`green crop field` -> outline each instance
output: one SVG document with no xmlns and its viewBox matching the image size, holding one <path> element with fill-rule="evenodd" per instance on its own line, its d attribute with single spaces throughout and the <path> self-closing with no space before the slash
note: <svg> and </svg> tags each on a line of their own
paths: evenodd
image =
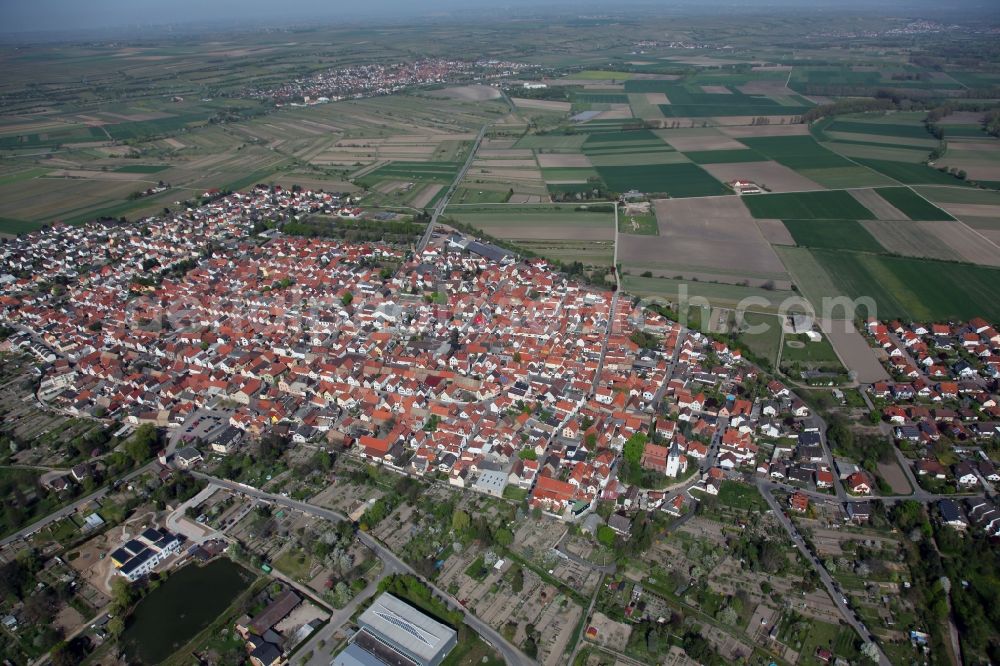
<svg viewBox="0 0 1000 666">
<path fill-rule="evenodd" d="M 520 138 L 515 145 L 516 148 L 522 149 L 548 150 L 558 152 L 576 152 L 591 135 L 585 134 L 552 134 L 550 135 L 526 135 Z"/>
<path fill-rule="evenodd" d="M 748 162 L 757 162 L 768 161 L 768 158 L 755 150 L 749 149 L 742 150 L 738 149 L 730 149 L 728 150 L 717 150 L 686 152 L 685 155 L 692 161 L 697 164 L 735 163 Z"/>
<path fill-rule="evenodd" d="M 636 73 L 617 71 L 591 70 L 585 70 L 585 71 L 574 73 L 567 78 L 585 80 L 619 80 L 624 81 L 634 77 Z"/>
<path fill-rule="evenodd" d="M 825 148 L 814 140 L 811 136 L 785 136 L 783 137 L 761 137 L 740 139 L 742 143 L 773 160 L 795 170 L 804 169 L 822 169 L 854 166 L 850 161 Z"/>
<path fill-rule="evenodd" d="M 707 93 L 694 85 L 660 81 L 630 80 L 625 83 L 625 90 L 629 93 L 661 92 L 666 94 L 671 103 L 658 105 L 665 117 L 751 116 L 784 115 L 802 115 L 812 106 L 805 99 L 789 100 L 795 104 L 783 104 L 775 99 L 762 95 L 747 95 L 734 86 L 727 86 L 729 93 Z"/>
<path fill-rule="evenodd" d="M 612 191 L 625 192 L 634 189 L 644 192 L 666 193 L 673 197 L 691 197 L 721 195 L 730 193 L 728 189 L 695 164 L 688 163 L 627 166 L 602 166 L 597 169 L 602 179 Z"/>
<path fill-rule="evenodd" d="M 134 165 L 125 165 L 114 169 L 115 172 L 124 173 L 132 173 L 153 174 L 171 168 L 167 165 L 147 165 L 138 164 Z"/>
<path fill-rule="evenodd" d="M 890 188 L 879 188 L 875 190 L 879 196 L 887 201 L 912 220 L 919 221 L 954 220 L 954 218 L 907 187 L 894 187 Z"/>
<path fill-rule="evenodd" d="M 956 177 L 923 164 L 918 164 L 874 159 L 856 158 L 857 162 L 906 185 L 929 184 L 961 185 L 965 183 Z"/>
<path fill-rule="evenodd" d="M 783 300 L 794 295 L 792 291 L 775 290 L 718 283 L 651 277 L 642 277 L 634 275 L 626 275 L 622 281 L 623 289 L 631 295 L 639 296 L 658 297 L 676 303 L 684 296 L 689 299 L 700 296 L 715 304 L 732 306 L 749 297 L 765 300 L 769 305 L 757 306 L 762 309 L 776 311 Z"/>
<path fill-rule="evenodd" d="M 613 92 L 604 93 L 589 91 L 576 93 L 573 96 L 574 102 L 582 104 L 628 104 L 629 101 L 627 95 L 620 93 L 611 93 Z"/>
<path fill-rule="evenodd" d="M 845 249 L 869 252 L 883 252 L 884 248 L 877 241 L 857 220 L 797 220 L 791 219 L 782 221 L 799 246 L 818 248 Z"/>
<path fill-rule="evenodd" d="M 8 218 L 0 218 L 0 234 L 5 234 L 16 235 L 24 233 L 28 233 L 40 229 L 44 223 L 20 220 Z"/>
<path fill-rule="evenodd" d="M 950 262 L 830 250 L 811 250 L 812 254 L 842 292 L 853 298 L 870 297 L 876 302 L 879 319 L 899 318 L 918 321 L 965 320 L 978 316 L 993 320 L 1000 319 L 1000 301 L 995 297 L 1000 289 L 1000 269 Z"/>
<path fill-rule="evenodd" d="M 389 180 L 399 180 L 448 183 L 452 181 L 462 165 L 457 162 L 415 162 L 395 161 L 387 165 L 380 167 L 358 179 L 358 183 L 369 186 L 380 181 Z"/>
<path fill-rule="evenodd" d="M 862 220 L 874 219 L 874 215 L 847 192 L 835 191 L 796 192 L 773 194 L 765 194 L 745 196 L 741 199 L 756 219 L 816 219 L 839 220 L 845 219 Z"/>
<path fill-rule="evenodd" d="M 891 137 L 918 139 L 926 139 L 933 138 L 922 124 L 898 124 L 867 122 L 861 122 L 838 119 L 826 126 L 825 130 L 829 131 L 868 134 Z"/>
</svg>

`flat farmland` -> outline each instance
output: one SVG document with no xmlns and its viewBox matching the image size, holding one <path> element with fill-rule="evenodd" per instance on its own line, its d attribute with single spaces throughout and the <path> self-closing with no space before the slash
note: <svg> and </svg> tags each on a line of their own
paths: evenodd
<svg viewBox="0 0 1000 666">
<path fill-rule="evenodd" d="M 906 185 L 934 184 L 951 185 L 963 185 L 964 183 L 950 174 L 944 173 L 926 165 L 875 159 L 858 158 L 857 162 Z"/>
<path fill-rule="evenodd" d="M 868 252 L 881 252 L 885 250 L 862 224 L 854 220 L 812 220 L 784 220 L 784 224 L 788 229 L 798 246 L 817 248 L 846 249 Z"/>
<path fill-rule="evenodd" d="M 380 181 L 389 180 L 414 181 L 447 183 L 453 180 L 462 164 L 456 162 L 393 162 L 369 172 L 356 180 L 360 184 L 370 186 Z"/>
<path fill-rule="evenodd" d="M 785 280 L 787 276 L 779 259 L 752 219 L 736 198 L 659 199 L 653 203 L 658 225 L 659 237 L 623 235 L 619 237 L 618 258 L 623 265 L 639 272 L 649 270 L 661 275 L 683 275 L 689 277 L 712 273 L 722 281 L 732 282 L 750 278 L 762 280 Z"/>
<path fill-rule="evenodd" d="M 677 163 L 628 166 L 606 166 L 598 167 L 598 172 L 611 191 L 624 192 L 634 189 L 644 192 L 661 192 L 673 197 L 701 197 L 728 194 L 729 190 L 705 171 L 693 163 Z"/>
<path fill-rule="evenodd" d="M 779 163 L 828 188 L 858 187 L 895 184 L 890 180 L 880 178 L 878 174 L 851 161 L 816 142 L 811 136 L 799 135 L 744 137 L 741 141 L 758 152 Z"/>
<path fill-rule="evenodd" d="M 747 146 L 732 138 L 728 137 L 713 129 L 706 131 L 700 131 L 696 134 L 688 130 L 660 130 L 656 133 L 677 150 L 685 153 L 700 152 L 742 152 L 748 150 Z"/>
<path fill-rule="evenodd" d="M 821 185 L 793 170 L 776 162 L 765 160 L 763 161 L 739 162 L 735 163 L 703 164 L 703 168 L 719 181 L 728 182 L 738 179 L 749 180 L 776 193 L 820 190 L 825 189 Z"/>
<path fill-rule="evenodd" d="M 904 220 L 908 218 L 904 213 L 893 206 L 873 189 L 853 189 L 849 191 L 852 196 L 875 215 L 876 219 L 881 220 Z"/>
<path fill-rule="evenodd" d="M 518 109 L 549 111 L 555 113 L 568 113 L 571 109 L 573 105 L 569 102 L 549 100 L 540 100 L 520 98 L 511 98 L 511 100 Z"/>
<path fill-rule="evenodd" d="M 878 306 L 878 318 L 900 318 L 922 321 L 954 319 L 966 320 L 978 316 L 990 319 L 1000 318 L 1000 300 L 994 298 L 1000 288 L 1000 270 L 981 266 L 829 250 L 812 250 L 813 255 L 846 294 L 853 298 L 872 297 Z"/>
<path fill-rule="evenodd" d="M 743 138 L 741 142 L 769 158 L 793 169 L 813 169 L 847 167 L 853 165 L 849 161 L 818 144 L 811 136 L 766 136 Z"/>
<path fill-rule="evenodd" d="M 983 190 L 971 188 L 965 188 L 930 186 L 914 187 L 917 193 L 934 203 L 941 204 L 966 204 L 988 206 L 994 206 L 1000 217 L 1000 192 L 991 190 Z"/>
<path fill-rule="evenodd" d="M 585 134 L 562 134 L 538 135 L 530 134 L 522 137 L 517 141 L 514 147 L 520 149 L 547 150 L 546 151 L 578 153 L 589 135 Z"/>
<path fill-rule="evenodd" d="M 579 211 L 560 206 L 497 206 L 453 207 L 447 208 L 447 215 L 497 238 L 514 241 L 527 240 L 595 240 L 614 241 L 614 216 L 612 212 Z"/>
<path fill-rule="evenodd" d="M 812 104 L 805 99 L 746 94 L 734 86 L 713 85 L 708 87 L 659 81 L 632 80 L 625 83 L 625 91 L 629 93 L 664 93 L 669 100 L 669 104 L 659 105 L 662 112 L 667 118 L 681 118 L 727 116 L 790 116 L 799 115 L 811 108 Z"/>
<path fill-rule="evenodd" d="M 692 162 L 702 165 L 711 164 L 755 162 L 764 162 L 768 161 L 765 156 L 753 150 L 744 147 L 743 149 L 716 150 L 698 151 L 688 151 L 684 153 Z"/>
<path fill-rule="evenodd" d="M 952 217 L 907 187 L 896 187 L 892 188 L 879 188 L 874 191 L 896 209 L 904 213 L 909 219 L 919 221 L 924 220 L 928 221 L 939 220 L 954 220 Z"/>
<path fill-rule="evenodd" d="M 755 218 L 772 219 L 873 219 L 873 214 L 846 191 L 818 191 L 814 192 L 799 192 L 742 196 L 741 199 Z"/>
<path fill-rule="evenodd" d="M 911 221 L 887 220 L 863 221 L 864 228 L 890 253 L 911 257 L 920 257 L 951 261 L 962 261 L 962 256 L 940 241 L 936 236 L 930 235 L 926 229 Z"/>
<path fill-rule="evenodd" d="M 833 141 L 822 144 L 845 158 L 867 160 L 877 160 L 916 164 L 925 163 L 931 148 L 915 148 L 842 141 Z"/>
<path fill-rule="evenodd" d="M 652 277 L 641 277 L 633 275 L 625 275 L 622 282 L 624 291 L 635 296 L 662 299 L 671 303 L 677 303 L 684 299 L 699 297 L 703 298 L 714 304 L 731 307 L 739 305 L 744 299 L 755 298 L 754 307 L 770 311 L 776 311 L 784 299 L 794 296 L 795 292 L 743 286 Z"/>
<path fill-rule="evenodd" d="M 867 122 L 857 119 L 842 119 L 838 118 L 825 126 L 824 131 L 830 131 L 861 134 L 897 138 L 916 139 L 924 141 L 930 139 L 934 145 L 938 143 L 929 134 L 923 124 L 918 122 L 910 123 L 884 122 Z"/>
</svg>

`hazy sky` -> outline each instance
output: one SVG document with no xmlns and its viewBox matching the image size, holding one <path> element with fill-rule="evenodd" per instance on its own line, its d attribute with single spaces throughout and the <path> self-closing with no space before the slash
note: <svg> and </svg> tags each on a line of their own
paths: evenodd
<svg viewBox="0 0 1000 666">
<path fill-rule="evenodd" d="M 622 9 L 622 0 L 502 0 L 498 2 L 485 0 L 367 0 L 357 1 L 335 0 L 0 0 L 0 33 L 73 30 L 78 31 L 173 24 L 193 24 L 226 22 L 236 26 L 271 22 L 281 25 L 381 18 L 385 20 L 402 19 L 416 16 L 441 17 L 457 12 L 463 15 L 486 9 L 503 14 L 508 7 L 514 14 L 519 9 L 562 11 L 567 14 L 592 13 L 602 8 L 611 12 Z M 932 11 L 946 3 L 951 10 L 958 6 L 1000 7 L 999 0 L 951 0 L 945 3 L 929 0 L 632 0 L 628 3 L 666 9 L 716 9 L 720 6 L 760 9 L 794 6 L 804 9 L 827 5 L 844 9 L 850 6 L 890 12 Z"/>
</svg>

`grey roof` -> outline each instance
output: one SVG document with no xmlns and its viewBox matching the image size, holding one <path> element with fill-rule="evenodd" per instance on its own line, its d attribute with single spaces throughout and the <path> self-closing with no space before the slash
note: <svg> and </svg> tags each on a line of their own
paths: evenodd
<svg viewBox="0 0 1000 666">
<path fill-rule="evenodd" d="M 337 655 L 330 666 L 384 666 L 384 663 L 376 657 L 363 649 L 355 643 L 351 643 L 347 648 Z"/>
<path fill-rule="evenodd" d="M 435 663 L 442 655 L 442 651 L 448 649 L 454 642 L 457 636 L 456 631 L 422 613 L 391 594 L 383 593 L 358 619 L 359 625 L 370 630 L 384 640 L 401 649 L 404 653 L 417 658 L 424 663 Z"/>
</svg>

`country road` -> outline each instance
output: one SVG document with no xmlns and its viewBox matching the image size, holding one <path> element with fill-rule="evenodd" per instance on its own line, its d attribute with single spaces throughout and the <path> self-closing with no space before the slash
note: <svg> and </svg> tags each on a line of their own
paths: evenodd
<svg viewBox="0 0 1000 666">
<path fill-rule="evenodd" d="M 383 562 L 385 576 L 394 573 L 408 573 L 418 578 L 451 607 L 464 613 L 465 623 L 471 628 L 485 641 L 501 654 L 508 666 L 528 666 L 536 663 L 508 641 L 490 626 L 459 604 L 457 600 L 422 577 L 379 541 L 366 532 L 360 531 L 356 533 L 359 540 L 376 554 Z M 199 472 L 191 472 L 194 476 L 213 484 L 247 496 L 268 501 L 283 507 L 296 510 L 334 522 L 349 520 L 346 516 L 334 511 L 308 503 L 261 491 L 246 485 L 218 478 Z"/>
</svg>

